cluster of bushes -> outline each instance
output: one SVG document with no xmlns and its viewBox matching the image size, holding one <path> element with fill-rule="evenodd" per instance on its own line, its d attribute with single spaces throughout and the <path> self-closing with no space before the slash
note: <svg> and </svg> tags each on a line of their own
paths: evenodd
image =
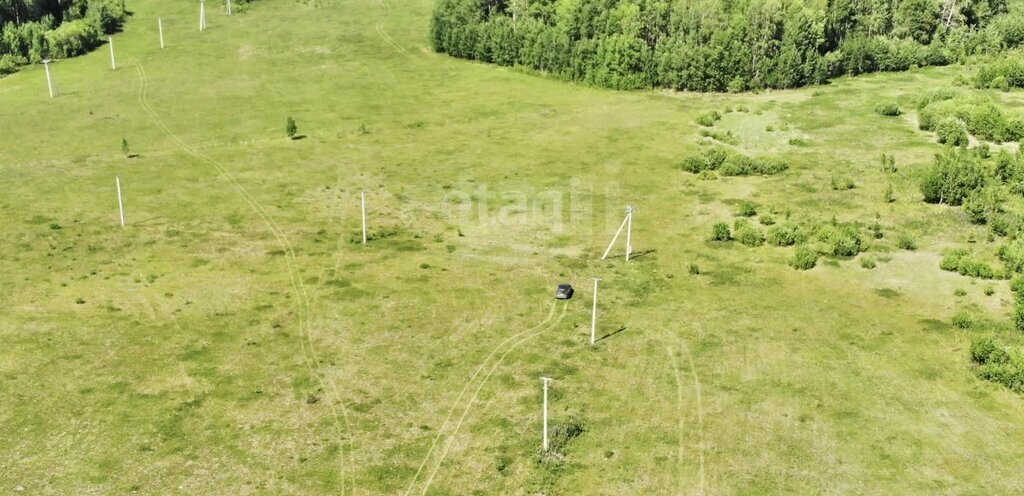
<svg viewBox="0 0 1024 496">
<path fill-rule="evenodd" d="M 967 133 L 982 139 L 998 143 L 1019 141 L 1024 135 L 1024 119 L 1017 115 L 1007 115 L 990 99 L 980 96 L 965 96 L 951 90 L 940 89 L 926 93 L 919 101 L 917 106 L 920 130 L 938 132 L 940 139 L 958 146 L 967 146 Z"/>
<path fill-rule="evenodd" d="M 980 378 L 1001 384 L 1009 389 L 1018 393 L 1024 393 L 1024 359 L 1014 350 L 1010 349 L 991 337 L 977 337 L 972 341 L 969 351 L 970 359 L 976 366 L 975 372 Z"/>
<path fill-rule="evenodd" d="M 679 166 L 682 170 L 697 174 L 707 171 L 715 171 L 724 176 L 776 175 L 788 169 L 788 164 L 780 159 L 774 158 L 752 158 L 731 150 L 718 146 L 712 146 L 704 149 L 702 153 L 686 157 Z"/>
<path fill-rule="evenodd" d="M 985 89 L 998 89 L 1003 91 L 1007 91 L 1012 88 L 1024 88 L 1024 61 L 1019 57 L 999 57 L 998 59 L 982 66 L 974 77 L 972 83 L 976 88 Z"/>
<path fill-rule="evenodd" d="M 941 65 L 965 56 L 1017 44 L 1016 19 L 996 25 L 1007 9 L 1003 0 L 974 0 L 959 4 L 954 17 L 942 20 L 940 2 L 929 0 L 803 2 L 792 0 L 772 2 L 672 2 L 668 0 L 611 0 L 604 2 L 515 0 L 496 2 L 473 0 L 440 0 L 433 12 L 430 37 L 436 50 L 453 56 L 505 65 L 527 67 L 560 78 L 620 89 L 659 87 L 697 91 L 743 91 L 767 88 L 790 88 L 821 83 L 839 75 L 883 71 L 898 71 L 920 66 Z"/>
<path fill-rule="evenodd" d="M 862 251 L 864 242 L 858 227 L 852 224 L 839 223 L 834 221 L 812 226 L 803 226 L 788 220 L 777 225 L 772 217 L 769 222 L 761 222 L 769 226 L 766 233 L 752 223 L 747 216 L 743 216 L 741 211 L 741 218 L 736 220 L 731 230 L 727 223 L 716 223 L 712 228 L 709 240 L 719 242 L 736 241 L 744 245 L 754 247 L 766 244 L 778 247 L 796 246 L 797 249 L 790 264 L 796 268 L 803 270 L 813 268 L 820 256 L 843 257 L 854 257 Z"/>
<path fill-rule="evenodd" d="M 121 0 L 72 0 L 67 2 L 35 2 L 30 5 L 19 2 L 10 3 L 5 10 L 5 3 L 0 2 L 0 74 L 14 72 L 21 64 L 38 63 L 47 58 L 67 58 L 85 53 L 103 42 L 106 35 L 118 29 L 128 15 Z"/>
<path fill-rule="evenodd" d="M 1000 277 L 992 267 L 985 263 L 975 259 L 971 255 L 966 249 L 954 249 L 946 254 L 940 263 L 941 270 L 956 272 L 962 275 L 984 279 L 991 279 Z"/>
</svg>

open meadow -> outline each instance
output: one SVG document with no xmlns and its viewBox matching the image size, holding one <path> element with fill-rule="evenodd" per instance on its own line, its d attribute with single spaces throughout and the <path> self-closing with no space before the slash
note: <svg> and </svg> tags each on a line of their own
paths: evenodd
<svg viewBox="0 0 1024 496">
<path fill-rule="evenodd" d="M 651 495 L 902 494 L 1024 494 L 1024 401 L 1018 393 L 975 377 L 967 350 L 978 327 L 951 325 L 958 312 L 1013 341 L 1011 287 L 1005 279 L 982 280 L 939 269 L 945 251 L 966 245 L 993 261 L 997 242 L 958 208 L 922 202 L 918 178 L 943 147 L 915 125 L 914 101 L 923 88 L 952 87 L 960 66 L 846 78 L 806 89 L 737 94 L 608 91 L 433 53 L 427 36 L 433 1 L 261 0 L 227 14 L 208 1 L 208 29 L 199 33 L 196 2 L 129 0 L 130 18 L 114 38 L 118 68 L 112 71 L 107 47 L 50 65 L 59 96 L 50 100 L 41 65 L 0 80 L 0 493 L 37 494 Z M 709 241 L 713 226 L 752 206 L 760 229 L 785 218 L 856 225 L 865 235 L 859 256 L 823 256 L 810 271 L 789 266 L 797 248 Z M 785 158 L 789 169 L 771 176 L 709 177 L 681 171 L 681 160 L 708 147 L 715 135 L 741 153 Z M 607 260 L 600 259 L 630 204 L 636 206 L 632 232 L 635 258 L 627 262 L 622 238 Z M 552 377 L 549 400 L 554 452 L 541 451 L 541 376 Z M 596 346 L 589 346 L 593 282 L 601 277 Z M 1008 108 L 1024 108 L 1024 93 L 964 90 L 989 95 Z M 360 193 L 366 191 L 369 244 L 360 243 Z M 906 109 L 900 117 L 883 117 L 873 109 L 883 99 Z M 552 292 L 565 281 L 577 288 L 572 301 L 555 301 Z M 120 228 L 115 176 L 120 178 L 127 226 Z M 300 139 L 285 139 L 285 120 L 294 118 Z M 881 155 L 893 154 L 897 171 L 882 171 Z M 722 117 L 708 127 L 695 121 L 712 110 Z M 167 48 L 158 47 L 157 18 L 163 19 Z"/>
</svg>

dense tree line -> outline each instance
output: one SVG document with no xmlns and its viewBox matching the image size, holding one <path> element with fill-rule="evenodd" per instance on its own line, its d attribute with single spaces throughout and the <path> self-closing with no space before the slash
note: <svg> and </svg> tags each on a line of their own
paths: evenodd
<svg viewBox="0 0 1024 496">
<path fill-rule="evenodd" d="M 0 0 L 0 74 L 11 72 L 21 65 L 28 63 L 37 63 L 46 58 L 64 58 L 82 54 L 102 43 L 106 35 L 118 29 L 126 16 L 126 11 L 122 0 Z"/>
<path fill-rule="evenodd" d="M 431 22 L 431 39 L 436 50 L 453 56 L 505 65 L 525 66 L 557 77 L 601 86 L 626 89 L 657 87 L 702 91 L 739 91 L 764 88 L 789 88 L 822 82 L 839 75 L 901 70 L 917 66 L 940 65 L 969 55 L 998 51 L 1024 43 L 1024 18 L 1002 0 L 773 0 L 440 0 Z"/>
</svg>

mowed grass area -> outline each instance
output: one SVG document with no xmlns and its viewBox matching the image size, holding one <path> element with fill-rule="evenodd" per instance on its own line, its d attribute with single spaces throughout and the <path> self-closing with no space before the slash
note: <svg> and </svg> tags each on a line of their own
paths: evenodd
<svg viewBox="0 0 1024 496">
<path fill-rule="evenodd" d="M 940 148 L 906 118 L 884 119 L 871 111 L 879 99 L 898 100 L 906 110 L 922 88 L 950 85 L 959 67 L 843 80 L 830 86 L 750 95 L 623 93 L 586 88 L 430 53 L 426 37 L 431 1 L 394 3 L 263 0 L 229 18 L 210 9 L 207 32 L 199 34 L 194 4 L 136 0 L 128 5 L 135 14 L 115 40 L 120 68 L 111 72 L 106 49 L 52 66 L 61 97 L 49 101 L 41 67 L 1 79 L 0 214 L 0 446 L 0 490 L 40 494 L 1017 494 L 1024 490 L 1024 399 L 972 375 L 965 352 L 971 334 L 947 323 L 961 309 L 995 321 L 1008 321 L 1010 295 L 1005 281 L 981 282 L 938 270 L 941 252 L 974 236 L 986 248 L 985 229 L 968 225 L 961 210 L 921 203 L 915 177 Z M 868 271 L 855 260 L 824 260 L 807 273 L 786 266 L 792 250 L 707 243 L 712 223 L 731 220 L 742 199 L 804 217 L 884 224 L 886 236 L 867 251 L 881 263 Z M 698 151 L 699 113 L 739 107 L 714 126 L 734 133 L 743 152 L 786 156 L 792 168 L 778 177 L 701 180 L 676 168 L 682 156 Z M 539 464 L 541 375 L 552 376 L 551 419 L 559 426 L 575 415 L 587 430 L 566 445 L 563 463 Z M 640 259 L 598 261 L 629 202 L 638 205 L 633 240 Z M 600 343 L 589 349 L 591 277 L 602 277 Z M 359 245 L 359 194 L 368 191 L 371 243 Z M 129 226 L 119 229 L 113 178 L 122 178 Z M 550 298 L 557 282 L 574 283 L 578 297 L 564 306 Z M 916 236 L 917 251 L 897 250 L 892 240 L 899 231 Z M 304 140 L 284 140 L 286 117 L 295 117 Z M 829 182 L 838 175 L 854 178 L 856 189 L 835 192 Z M 881 173 L 880 154 L 895 153 L 899 173 Z M 157 16 L 164 17 L 168 48 L 158 50 Z M 122 137 L 138 157 L 121 156 Z M 890 183 L 897 201 L 881 200 Z"/>
</svg>

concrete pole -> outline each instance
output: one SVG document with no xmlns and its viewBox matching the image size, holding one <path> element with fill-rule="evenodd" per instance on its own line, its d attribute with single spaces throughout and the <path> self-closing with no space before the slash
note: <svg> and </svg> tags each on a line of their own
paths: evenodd
<svg viewBox="0 0 1024 496">
<path fill-rule="evenodd" d="M 627 210 L 627 227 L 626 250 L 626 259 L 627 263 L 630 259 L 630 256 L 632 252 L 631 237 L 631 227 L 632 225 L 633 207 L 628 205 Z"/>
<path fill-rule="evenodd" d="M 593 304 L 592 313 L 592 325 L 590 343 L 592 346 L 596 344 L 596 325 L 597 311 L 598 289 L 598 282 L 601 280 L 598 278 L 593 278 L 594 284 Z"/>
<path fill-rule="evenodd" d="M 231 0 L 226 0 L 227 14 L 229 16 L 233 15 L 232 14 L 232 9 Z"/>
<path fill-rule="evenodd" d="M 160 41 L 160 48 L 163 49 L 165 48 L 163 29 L 162 22 L 162 18 L 158 18 L 159 37 Z"/>
<path fill-rule="evenodd" d="M 200 23 L 199 30 L 204 31 L 206 27 L 205 8 L 205 4 L 204 0 L 200 0 Z"/>
<path fill-rule="evenodd" d="M 120 224 L 122 228 L 125 227 L 125 218 L 122 197 L 121 186 L 119 176 L 115 176 L 116 181 L 118 200 L 120 219 Z"/>
<path fill-rule="evenodd" d="M 542 445 L 543 452 L 547 452 L 549 447 L 548 432 L 548 386 L 551 379 L 546 377 L 542 377 L 543 383 L 543 422 Z"/>
<path fill-rule="evenodd" d="M 362 224 L 362 242 L 365 246 L 367 243 L 367 237 L 366 214 L 366 207 L 365 196 L 366 192 L 364 190 L 361 194 L 361 202 Z"/>
<path fill-rule="evenodd" d="M 116 65 L 114 47 L 113 41 L 111 36 L 108 36 L 108 40 L 112 70 L 116 70 Z"/>
<path fill-rule="evenodd" d="M 53 99 L 55 95 L 55 91 L 53 86 L 52 79 L 49 67 L 50 60 L 43 60 L 44 69 L 45 71 L 47 80 L 49 95 Z"/>
</svg>

